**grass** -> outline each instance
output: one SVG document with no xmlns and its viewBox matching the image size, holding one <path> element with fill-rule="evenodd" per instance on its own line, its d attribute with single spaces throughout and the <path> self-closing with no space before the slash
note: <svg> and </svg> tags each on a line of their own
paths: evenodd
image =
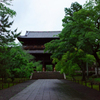
<svg viewBox="0 0 100 100">
<path fill-rule="evenodd" d="M 94 81 L 99 82 L 100 82 L 100 78 L 95 78 Z"/>
<path fill-rule="evenodd" d="M 93 89 L 95 89 L 99 91 L 99 85 L 93 85 Z"/>
<path fill-rule="evenodd" d="M 0 89 L 5 89 L 17 84 L 21 83 L 29 79 L 23 78 L 14 78 L 16 79 L 12 82 L 13 81 L 9 78 L 5 81 L 7 82 L 2 82 L 2 78 L 0 78 Z"/>
</svg>

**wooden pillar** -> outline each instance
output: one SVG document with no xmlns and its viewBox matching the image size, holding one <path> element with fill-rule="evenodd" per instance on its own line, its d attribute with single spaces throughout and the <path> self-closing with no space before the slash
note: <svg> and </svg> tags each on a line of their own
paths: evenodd
<svg viewBox="0 0 100 100">
<path fill-rule="evenodd" d="M 53 63 L 52 67 L 53 65 L 53 71 L 57 71 L 55 69 L 55 65 Z"/>
<path fill-rule="evenodd" d="M 44 61 L 43 62 L 43 71 L 46 71 L 46 65 Z"/>
</svg>

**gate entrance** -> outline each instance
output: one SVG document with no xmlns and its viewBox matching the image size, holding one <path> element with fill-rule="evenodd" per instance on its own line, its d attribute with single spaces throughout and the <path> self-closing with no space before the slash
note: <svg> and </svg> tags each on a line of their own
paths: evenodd
<svg viewBox="0 0 100 100">
<path fill-rule="evenodd" d="M 45 47 L 44 45 L 45 43 L 50 42 L 50 41 L 55 39 L 59 39 L 59 37 L 57 35 L 62 31 L 26 31 L 26 34 L 23 36 L 19 36 L 18 39 L 21 43 L 22 41 L 23 49 L 25 50 L 32 55 L 35 56 L 36 60 L 35 58 L 36 61 L 41 61 L 42 65 L 42 70 L 45 71 L 50 69 L 48 68 L 51 68 L 50 70 L 55 71 L 55 65 L 52 64 L 52 59 L 50 58 L 51 54 L 51 53 L 46 52 L 45 54 L 44 51 Z M 52 68 L 50 67 L 46 67 L 49 65 L 52 65 Z"/>
<path fill-rule="evenodd" d="M 53 66 L 51 65 L 46 65 L 46 71 L 53 71 Z"/>
</svg>

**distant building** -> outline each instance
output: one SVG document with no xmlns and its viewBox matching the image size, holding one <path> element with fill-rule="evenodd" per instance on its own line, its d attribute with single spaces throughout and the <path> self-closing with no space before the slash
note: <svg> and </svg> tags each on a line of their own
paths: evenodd
<svg viewBox="0 0 100 100">
<path fill-rule="evenodd" d="M 55 65 L 52 64 L 52 59 L 50 59 L 51 54 L 46 52 L 45 54 L 44 52 L 45 46 L 44 45 L 45 43 L 50 42 L 50 41 L 55 39 L 59 39 L 59 37 L 57 35 L 62 31 L 26 31 L 26 32 L 25 36 L 19 36 L 18 39 L 21 43 L 22 41 L 23 48 L 29 52 L 27 53 L 33 54 L 31 55 L 35 56 L 37 62 L 39 59 L 42 63 L 43 67 L 43 71 L 46 71 L 46 65 L 53 65 L 53 70 L 55 70 Z"/>
</svg>

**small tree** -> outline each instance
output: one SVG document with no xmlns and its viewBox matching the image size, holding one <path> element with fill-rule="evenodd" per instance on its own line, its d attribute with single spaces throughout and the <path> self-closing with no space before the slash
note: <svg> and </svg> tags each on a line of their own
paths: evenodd
<svg viewBox="0 0 100 100">
<path fill-rule="evenodd" d="M 10 73 L 10 77 L 13 81 L 15 77 L 22 77 L 20 78 L 25 77 L 29 77 L 33 71 L 33 67 L 35 66 L 34 61 L 35 63 L 34 57 L 27 53 L 28 52 L 23 51 L 21 47 L 20 46 L 16 46 L 15 43 L 12 48 L 10 50 L 10 55 L 9 55 L 11 59 L 10 62 L 10 68 L 9 66 Z"/>
</svg>

